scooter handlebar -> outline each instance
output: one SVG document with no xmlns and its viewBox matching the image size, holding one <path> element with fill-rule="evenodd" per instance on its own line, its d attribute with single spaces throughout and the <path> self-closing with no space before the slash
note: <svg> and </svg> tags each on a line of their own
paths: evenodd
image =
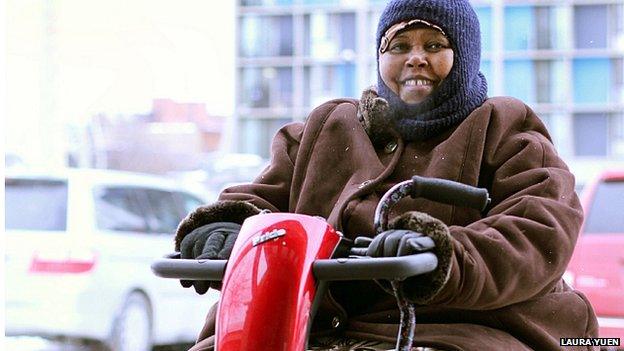
<svg viewBox="0 0 624 351">
<path fill-rule="evenodd" d="M 423 253 L 413 255 L 394 257 L 369 257 L 326 259 L 316 260 L 313 264 L 313 272 L 316 279 L 329 281 L 342 280 L 369 280 L 378 279 L 401 280 L 414 276 L 431 272 L 437 267 L 437 257 L 431 253 Z M 155 275 L 165 278 L 192 280 L 222 281 L 227 260 L 206 260 L 180 259 L 178 252 L 152 262 L 151 268 Z"/>
<path fill-rule="evenodd" d="M 220 281 L 223 279 L 227 260 L 206 260 L 184 259 L 179 258 L 181 253 L 177 252 L 154 261 L 151 265 L 151 269 L 155 275 L 164 278 L 171 278 L 189 280 L 197 280 Z"/>
<path fill-rule="evenodd" d="M 422 253 L 418 254 L 396 257 L 369 257 L 349 258 L 327 259 L 316 260 L 313 265 L 314 276 L 320 280 L 371 280 L 376 279 L 403 280 L 410 277 L 431 272 L 437 267 L 438 259 L 433 253 Z"/>
<path fill-rule="evenodd" d="M 412 185 L 410 195 L 414 198 L 420 197 L 447 204 L 463 207 L 472 208 L 483 211 L 489 203 L 490 199 L 487 190 L 482 188 L 478 188 L 445 179 L 435 178 L 429 178 L 418 176 L 413 176 L 411 181 Z"/>
</svg>

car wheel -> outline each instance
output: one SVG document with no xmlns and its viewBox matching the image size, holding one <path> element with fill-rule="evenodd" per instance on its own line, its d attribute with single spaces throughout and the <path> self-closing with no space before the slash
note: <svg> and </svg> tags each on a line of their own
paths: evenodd
<svg viewBox="0 0 624 351">
<path fill-rule="evenodd" d="M 119 315 L 115 318 L 115 322 L 113 326 L 109 344 L 112 351 L 150 351 L 152 348 L 152 331 L 151 308 L 145 296 L 139 293 L 132 293 L 127 298 Z"/>
</svg>

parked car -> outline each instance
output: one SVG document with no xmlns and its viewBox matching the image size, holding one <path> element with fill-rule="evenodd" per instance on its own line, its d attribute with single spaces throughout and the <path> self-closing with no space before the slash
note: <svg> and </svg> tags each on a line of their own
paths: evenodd
<svg viewBox="0 0 624 351">
<path fill-rule="evenodd" d="M 213 290 L 200 297 L 191 289 L 183 289 L 178 281 L 158 278 L 151 272 L 150 265 L 153 260 L 173 250 L 174 231 L 180 219 L 197 206 L 212 200 L 203 198 L 201 193 L 190 191 L 173 182 L 159 177 L 103 170 L 69 170 L 52 174 L 25 172 L 13 173 L 8 169 L 5 179 L 5 240 L 6 244 L 5 265 L 6 284 L 5 319 L 6 334 L 94 340 L 116 351 L 149 351 L 153 345 L 191 343 L 195 340 L 209 308 L 219 297 Z"/>
<path fill-rule="evenodd" d="M 212 189 L 219 192 L 225 188 L 234 185 L 252 182 L 261 172 L 269 164 L 267 160 L 256 154 L 223 153 L 216 152 L 207 155 L 202 163 L 202 167 L 200 171 L 205 174 L 205 184 Z"/>
<path fill-rule="evenodd" d="M 592 305 L 598 317 L 601 337 L 617 337 L 624 340 L 624 169 L 601 172 L 596 178 L 585 187 L 582 197 L 582 202 L 585 213 L 585 219 L 577 245 L 565 276 L 566 280 L 577 289 L 585 293 Z"/>
</svg>

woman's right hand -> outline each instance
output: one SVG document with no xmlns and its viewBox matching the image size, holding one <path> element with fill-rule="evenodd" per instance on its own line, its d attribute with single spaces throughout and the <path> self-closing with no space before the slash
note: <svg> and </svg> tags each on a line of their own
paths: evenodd
<svg viewBox="0 0 624 351">
<path fill-rule="evenodd" d="M 180 259 L 216 259 L 227 260 L 231 253 L 238 234 L 241 228 L 240 224 L 229 222 L 215 222 L 197 228 L 184 237 L 180 245 Z M 193 281 L 189 280 L 181 280 L 181 285 L 186 288 L 193 286 L 198 294 L 205 294 L 209 288 L 220 290 L 221 282 L 198 280 Z"/>
</svg>

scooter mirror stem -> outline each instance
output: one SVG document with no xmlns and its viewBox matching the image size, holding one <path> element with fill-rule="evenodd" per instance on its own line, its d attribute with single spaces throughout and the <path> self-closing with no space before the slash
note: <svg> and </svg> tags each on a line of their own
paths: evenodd
<svg viewBox="0 0 624 351">
<path fill-rule="evenodd" d="M 384 194 L 377 205 L 374 216 L 374 226 L 376 234 L 378 234 L 388 229 L 388 219 L 391 207 L 402 199 L 410 195 L 412 190 L 412 180 L 407 181 L 404 181 L 395 185 Z"/>
<path fill-rule="evenodd" d="M 488 206 L 491 200 L 486 189 L 473 187 L 465 184 L 444 179 L 413 176 L 411 180 L 404 181 L 395 185 L 384 194 L 380 200 L 376 208 L 374 221 L 375 229 L 377 234 L 387 230 L 389 213 L 392 206 L 402 199 L 408 196 L 415 198 L 425 198 L 429 200 L 461 207 L 473 208 L 482 211 Z"/>
</svg>

